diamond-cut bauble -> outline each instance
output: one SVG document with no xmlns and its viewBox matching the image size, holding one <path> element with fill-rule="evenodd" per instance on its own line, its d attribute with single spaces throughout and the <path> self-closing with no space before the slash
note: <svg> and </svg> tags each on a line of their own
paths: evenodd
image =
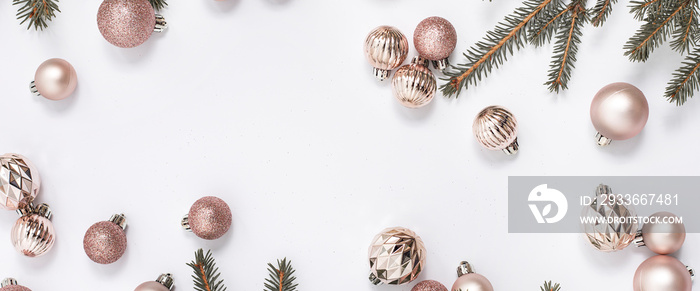
<svg viewBox="0 0 700 291">
<path fill-rule="evenodd" d="M 421 238 L 412 231 L 408 229 L 399 227 L 385 229 L 373 239 L 369 249 L 369 260 L 371 272 L 370 279 L 374 284 L 382 283 L 396 285 L 408 283 L 416 279 L 424 267 L 426 251 Z"/>
<path fill-rule="evenodd" d="M 600 184 L 597 189 L 595 198 L 593 197 L 592 203 L 584 208 L 582 212 L 582 217 L 588 221 L 582 224 L 585 236 L 588 242 L 597 249 L 604 252 L 612 252 L 624 249 L 634 240 L 638 227 L 637 222 L 633 219 L 636 215 L 634 210 L 628 201 L 618 201 L 610 198 L 615 196 L 607 196 L 613 194 L 609 186 Z"/>
<path fill-rule="evenodd" d="M 25 206 L 31 202 L 37 196 L 40 185 L 40 179 L 37 170 L 28 159 L 18 154 L 10 154 L 0 155 L 0 208 L 11 210 L 16 210 Z"/>
</svg>

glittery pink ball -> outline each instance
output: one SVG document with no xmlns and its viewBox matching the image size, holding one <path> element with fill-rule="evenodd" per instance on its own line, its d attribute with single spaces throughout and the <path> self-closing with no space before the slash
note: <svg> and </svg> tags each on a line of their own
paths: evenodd
<svg viewBox="0 0 700 291">
<path fill-rule="evenodd" d="M 450 22 L 443 18 L 434 16 L 425 19 L 419 23 L 414 32 L 413 38 L 416 49 L 422 57 L 430 60 L 437 61 L 448 58 L 455 48 L 457 41 L 457 37 L 456 30 Z"/>
<path fill-rule="evenodd" d="M 232 221 L 232 215 L 229 207 L 222 199 L 212 196 L 208 196 L 200 199 L 195 202 L 190 209 L 188 214 L 189 224 L 191 229 L 194 234 L 201 238 L 209 240 L 217 239 L 225 234 L 230 228 Z"/>
<path fill-rule="evenodd" d="M 146 41 L 154 30 L 156 22 L 155 12 L 148 0 L 105 0 L 100 7 L 97 16 L 97 21 L 99 29 L 102 34 L 107 41 L 116 46 L 124 48 L 129 48 L 138 46 Z"/>
<path fill-rule="evenodd" d="M 439 282 L 432 280 L 426 280 L 419 283 L 412 288 L 411 291 L 447 291 L 447 289 L 444 285 Z"/>
<path fill-rule="evenodd" d="M 32 290 L 28 288 L 20 285 L 10 285 L 0 288 L 0 291 L 30 291 Z"/>
<path fill-rule="evenodd" d="M 83 245 L 85 252 L 90 259 L 99 264 L 110 264 L 116 262 L 124 253 L 126 249 L 127 243 L 126 235 L 122 228 L 116 224 L 108 221 L 104 221 L 93 224 L 87 231 L 84 237 Z"/>
</svg>

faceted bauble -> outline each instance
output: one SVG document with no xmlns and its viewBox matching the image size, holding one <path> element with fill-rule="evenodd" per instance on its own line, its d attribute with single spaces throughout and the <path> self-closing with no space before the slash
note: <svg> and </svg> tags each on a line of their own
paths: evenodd
<svg viewBox="0 0 700 291">
<path fill-rule="evenodd" d="M 55 240 L 55 231 L 52 222 L 47 218 L 35 213 L 23 216 L 16 221 L 11 231 L 11 240 L 16 250 L 26 256 L 31 257 L 35 257 L 43 255 L 53 247 Z"/>
<path fill-rule="evenodd" d="M 392 90 L 394 95 L 402 105 L 411 108 L 418 108 L 426 105 L 431 102 L 435 94 L 437 86 L 434 74 L 428 69 L 427 64 L 423 59 L 416 57 L 411 64 L 405 65 L 399 68 L 394 75 L 392 79 Z"/>
<path fill-rule="evenodd" d="M 403 63 L 407 56 L 409 48 L 408 40 L 404 34 L 400 32 L 397 28 L 389 26 L 380 26 L 371 31 L 366 38 L 364 45 L 364 49 L 365 55 L 368 61 L 374 68 L 374 75 L 381 80 L 387 79 L 390 70 L 397 68 Z"/>
<path fill-rule="evenodd" d="M 148 0 L 106 0 L 100 5 L 97 17 L 98 28 L 105 39 L 112 44 L 119 47 L 126 48 L 136 47 L 149 39 L 156 25 L 156 19 L 155 12 Z"/>
<path fill-rule="evenodd" d="M 677 222 L 678 217 L 670 212 L 658 212 L 651 215 L 649 219 L 657 222 L 644 224 L 641 231 L 643 244 L 655 253 L 664 255 L 674 253 L 680 249 L 685 241 L 686 231 L 683 222 Z M 670 218 L 675 221 L 670 222 Z"/>
<path fill-rule="evenodd" d="M 634 275 L 633 284 L 634 291 L 691 291 L 692 287 L 692 282 L 691 273 L 685 265 L 673 257 L 662 255 L 657 255 L 646 260 L 638 267 Z"/>
<path fill-rule="evenodd" d="M 386 229 L 374 237 L 369 248 L 370 279 L 375 285 L 380 283 L 398 285 L 408 283 L 416 279 L 423 269 L 425 262 L 426 251 L 423 242 L 420 237 L 410 230 L 402 227 L 395 227 Z"/>
<path fill-rule="evenodd" d="M 592 200 L 591 204 L 584 207 L 581 216 L 589 219 L 587 223 L 582 223 L 583 231 L 588 242 L 595 248 L 604 252 L 612 252 L 624 249 L 634 240 L 637 232 L 638 226 L 637 222 L 631 219 L 636 216 L 633 206 L 622 203 L 612 203 L 605 194 L 613 194 L 609 186 L 600 184 L 596 190 L 596 195 Z M 597 222 L 590 222 L 594 220 Z"/>
<path fill-rule="evenodd" d="M 501 106 L 488 106 L 478 113 L 473 123 L 473 133 L 478 142 L 484 147 L 491 150 L 501 150 L 509 155 L 517 153 L 518 149 L 517 135 L 518 133 L 518 124 L 513 114 L 507 109 Z"/>
<path fill-rule="evenodd" d="M 0 156 L 0 208 L 11 210 L 16 210 L 24 207 L 34 200 L 38 193 L 40 186 L 40 180 L 38 172 L 29 160 L 22 155 L 9 153 Z"/>
</svg>

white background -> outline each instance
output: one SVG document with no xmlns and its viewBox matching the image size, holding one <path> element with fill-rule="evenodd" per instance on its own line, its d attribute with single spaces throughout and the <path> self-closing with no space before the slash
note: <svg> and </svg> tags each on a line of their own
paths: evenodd
<svg viewBox="0 0 700 291">
<path fill-rule="evenodd" d="M 43 185 L 38 199 L 52 205 L 58 240 L 52 252 L 34 260 L 17 254 L 9 242 L 9 231 L 17 216 L 9 211 L 0 213 L 0 277 L 12 276 L 34 290 L 130 290 L 164 272 L 173 272 L 178 290 L 192 290 L 189 263 L 196 248 L 212 249 L 229 290 L 261 290 L 268 262 L 287 256 L 296 268 L 300 290 L 409 290 L 414 285 L 374 287 L 368 282 L 367 249 L 370 239 L 385 227 L 401 225 L 417 231 L 428 248 L 426 268 L 419 279 L 436 279 L 451 287 L 459 261 L 467 259 L 500 290 L 537 290 L 544 280 L 560 281 L 566 290 L 632 290 L 632 277 L 637 266 L 653 253 L 643 248 L 630 248 L 614 254 L 597 253 L 579 234 L 507 234 L 507 176 L 512 175 L 699 175 L 697 152 L 700 99 L 678 108 L 662 99 L 664 87 L 682 58 L 664 45 L 646 64 L 629 63 L 621 47 L 639 25 L 628 12 L 626 0 L 615 5 L 613 15 L 604 28 L 586 27 L 570 90 L 558 95 L 548 92 L 545 83 L 552 47 L 523 49 L 478 86 L 463 92 L 457 100 L 438 96 L 428 107 L 416 110 L 403 109 L 392 96 L 389 82 L 376 81 L 362 51 L 363 39 L 372 28 L 386 24 L 396 26 L 408 36 L 413 57 L 412 35 L 415 27 L 425 16 L 440 15 L 455 24 L 459 38 L 452 62 L 463 62 L 461 54 L 518 5 L 520 1 L 377 0 L 341 1 L 201 0 L 173 2 L 163 13 L 171 27 L 132 50 L 113 47 L 100 36 L 95 20 L 100 1 L 60 1 L 61 12 L 44 32 L 28 31 L 13 18 L 17 10 L 7 1 L 0 6 L 2 137 L 0 151 L 26 154 L 40 170 Z M 651 114 L 646 127 L 640 136 L 601 149 L 596 145 L 588 111 L 591 99 L 602 86 L 619 80 L 634 83 L 648 96 Z M 506 105 L 519 119 L 521 151 L 514 157 L 482 149 L 470 134 L 473 117 L 481 108 L 494 104 Z M 115 264 L 104 266 L 89 261 L 82 248 L 83 233 L 92 224 L 122 211 L 129 218 L 127 253 Z M 183 231 L 178 222 L 197 198 L 208 195 L 221 196 L 233 209 L 233 227 L 224 238 L 209 243 Z M 31 96 L 27 86 L 39 64 L 52 56 L 69 60 L 78 71 L 79 87 L 71 98 L 57 102 Z M 685 263 L 700 268 L 697 234 L 689 234 L 679 257 Z"/>
</svg>

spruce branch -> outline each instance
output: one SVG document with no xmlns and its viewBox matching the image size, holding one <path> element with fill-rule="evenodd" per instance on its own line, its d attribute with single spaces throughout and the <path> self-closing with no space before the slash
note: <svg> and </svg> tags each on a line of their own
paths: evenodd
<svg viewBox="0 0 700 291">
<path fill-rule="evenodd" d="M 551 281 L 545 281 L 543 286 L 541 287 L 541 291 L 558 291 L 561 289 L 559 283 L 557 283 L 553 285 Z"/>
<path fill-rule="evenodd" d="M 670 44 L 671 48 L 683 54 L 696 44 L 696 39 L 698 31 L 698 20 L 696 6 L 696 2 L 693 2 L 682 9 L 680 19 L 676 25 L 677 26 L 672 36 L 673 39 Z"/>
<path fill-rule="evenodd" d="M 596 27 L 602 26 L 602 25 L 607 19 L 611 13 L 612 9 L 612 5 L 618 1 L 616 0 L 598 0 L 593 8 L 589 12 L 592 18 L 591 23 Z"/>
<path fill-rule="evenodd" d="M 158 11 L 164 8 L 168 5 L 166 1 L 167 0 L 149 0 L 150 4 L 153 6 L 154 10 Z"/>
<path fill-rule="evenodd" d="M 553 7 L 550 11 L 543 11 L 543 16 L 533 21 L 528 30 L 528 42 L 536 47 L 542 46 L 546 43 L 549 43 L 556 32 L 561 25 L 562 19 L 565 14 L 569 10 L 569 6 L 565 6 L 560 3 Z"/>
<path fill-rule="evenodd" d="M 483 77 L 487 77 L 489 72 L 494 68 L 498 68 L 507 58 L 508 54 L 513 55 L 513 51 L 522 48 L 525 44 L 528 24 L 550 5 L 558 3 L 560 0 L 526 0 L 521 8 L 517 8 L 513 13 L 505 17 L 504 21 L 500 22 L 493 30 L 488 32 L 484 39 L 468 50 L 464 55 L 467 59 L 467 63 L 455 66 L 451 66 L 451 70 L 447 71 L 446 74 L 449 78 L 447 83 L 441 86 L 441 90 L 446 97 L 461 93 L 462 88 L 468 88 L 469 85 L 475 85 Z"/>
<path fill-rule="evenodd" d="M 589 21 L 586 6 L 586 0 L 573 0 L 568 6 L 566 15 L 561 24 L 560 32 L 557 34 L 553 58 L 551 62 L 549 74 L 549 79 L 545 85 L 549 85 L 549 90 L 554 91 L 558 93 L 561 89 L 567 89 L 571 74 L 572 69 L 575 68 L 576 56 L 581 39 L 583 25 Z"/>
<path fill-rule="evenodd" d="M 641 1 L 630 1 L 631 12 L 634 16 L 634 18 L 640 21 L 645 19 L 646 15 L 651 11 L 657 12 L 659 10 L 660 4 L 664 1 L 660 0 L 645 0 Z"/>
<path fill-rule="evenodd" d="M 669 82 L 665 92 L 665 96 L 669 102 L 674 102 L 679 106 L 684 104 L 688 98 L 692 97 L 693 93 L 699 89 L 700 89 L 700 51 L 696 50 L 689 54 L 683 62 L 681 67 L 673 74 L 673 79 Z"/>
<path fill-rule="evenodd" d="M 225 291 L 226 288 L 223 284 L 223 279 L 219 280 L 220 274 L 216 266 L 215 261 L 210 250 L 209 249 L 205 255 L 202 249 L 200 249 L 195 252 L 195 260 L 190 263 L 187 263 L 193 270 L 195 274 L 192 276 L 196 291 Z"/>
<path fill-rule="evenodd" d="M 291 260 L 287 261 L 285 257 L 283 260 L 277 260 L 277 267 L 273 266 L 270 262 L 268 265 L 269 278 L 266 278 L 264 283 L 265 291 L 295 291 L 298 285 L 293 282 L 297 279 L 293 275 L 295 271 L 291 265 Z"/>
<path fill-rule="evenodd" d="M 33 26 L 35 30 L 42 30 L 48 27 L 48 23 L 55 16 L 55 12 L 61 12 L 58 6 L 58 0 L 13 0 L 13 5 L 21 5 L 16 15 L 18 19 L 22 19 L 20 25 L 28 21 L 27 29 L 29 29 Z"/>
<path fill-rule="evenodd" d="M 681 11 L 688 5 L 688 1 L 684 1 L 680 4 L 678 0 L 660 0 L 660 6 L 658 11 L 652 15 L 647 16 L 647 20 L 635 34 L 635 35 L 628 40 L 624 47 L 625 51 L 624 55 L 629 57 L 630 61 L 646 61 L 655 48 L 660 46 L 672 32 L 676 22 L 682 17 Z"/>
</svg>

